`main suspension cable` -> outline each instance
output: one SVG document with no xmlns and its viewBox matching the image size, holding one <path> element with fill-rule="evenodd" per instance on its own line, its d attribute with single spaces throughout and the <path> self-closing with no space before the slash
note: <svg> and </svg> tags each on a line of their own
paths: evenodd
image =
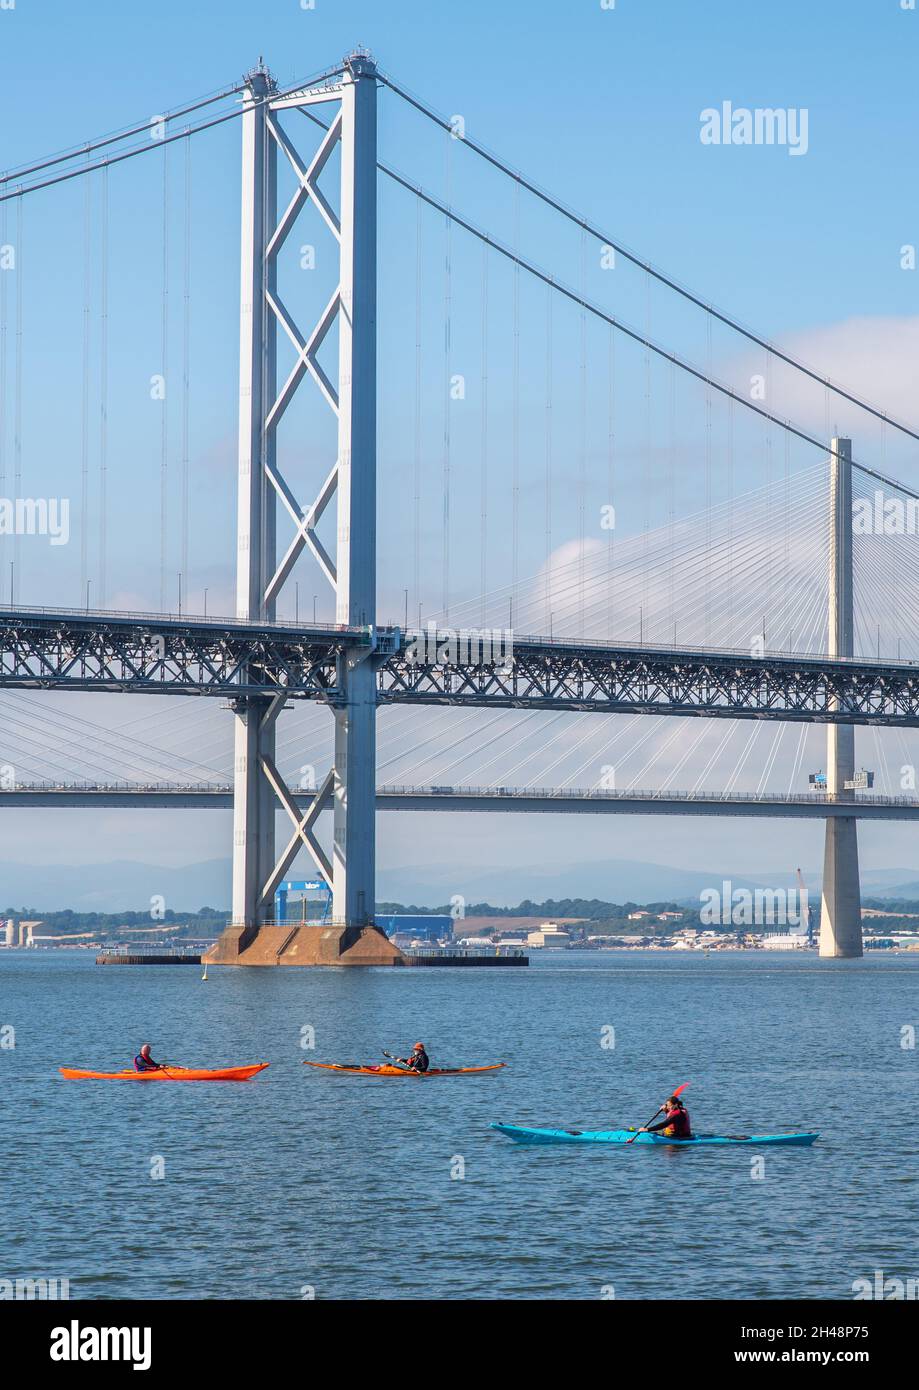
<svg viewBox="0 0 919 1390">
<path fill-rule="evenodd" d="M 345 69 L 338 67 L 282 90 L 273 90 L 262 97 L 205 121 L 186 127 L 180 131 L 133 146 L 127 150 L 105 155 L 99 159 L 26 185 L 20 183 L 8 191 L 0 191 L 0 203 L 21 198 L 30 193 L 82 176 L 99 168 L 107 167 L 160 148 L 192 135 L 198 134 L 241 116 L 246 112 L 293 94 L 340 75 Z M 16 178 L 20 179 L 27 176 L 27 170 L 0 179 L 0 187 Z M 64 158 L 75 158 L 89 147 L 81 146 Z M 139 130 L 149 131 L 151 124 L 148 120 Z M 112 142 L 103 140 L 99 145 Z M 120 138 L 129 138 L 123 134 Z"/>
<path fill-rule="evenodd" d="M 644 272 L 749 341 L 840 397 L 914 439 L 919 441 L 919 432 L 893 419 L 882 411 L 829 380 L 704 300 L 650 263 L 644 260 L 507 164 L 464 132 L 463 142 L 468 148 L 539 200 Z M 378 70 L 377 76 L 389 89 L 443 130 L 451 131 L 450 123 L 422 101 L 397 84 L 391 77 Z"/>
</svg>

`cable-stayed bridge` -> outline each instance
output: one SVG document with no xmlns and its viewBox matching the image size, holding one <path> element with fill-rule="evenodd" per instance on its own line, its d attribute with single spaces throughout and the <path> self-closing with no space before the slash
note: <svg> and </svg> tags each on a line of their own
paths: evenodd
<svg viewBox="0 0 919 1390">
<path fill-rule="evenodd" d="M 242 82 L 162 117 L 7 173 L 0 185 L 0 242 L 14 277 L 0 276 L 0 545 L 0 585 L 10 584 L 0 615 L 0 673 L 8 746 L 0 806 L 231 806 L 234 814 L 233 924 L 220 958 L 239 959 L 273 911 L 274 890 L 303 850 L 332 885 L 343 954 L 372 927 L 377 809 L 813 816 L 827 820 L 821 953 L 861 952 L 856 819 L 911 819 L 909 735 L 919 724 L 919 500 L 893 470 L 909 471 L 919 434 L 700 299 L 469 137 L 461 117 L 443 118 L 359 52 L 312 81 L 281 90 L 262 64 Z M 29 331 L 27 290 L 47 248 L 42 221 L 76 185 L 84 190 L 84 263 L 69 321 L 82 350 L 79 386 L 59 409 L 79 423 L 61 467 L 79 462 L 79 548 L 66 546 L 55 498 L 30 496 L 56 443 L 43 374 L 53 373 L 64 332 Z M 242 128 L 237 385 L 231 399 L 215 365 L 229 326 L 216 321 L 235 291 L 207 264 L 205 352 L 193 357 L 194 148 Z M 101 694 L 217 697 L 233 711 L 233 767 L 177 751 L 182 738 L 201 750 L 201 727 L 180 729 L 159 705 L 139 735 L 51 708 L 49 700 Z M 140 218 L 112 213 L 119 170 L 142 201 L 151 160 L 162 160 L 160 256 L 140 282 L 115 274 L 116 233 L 139 235 Z M 119 290 L 146 309 L 149 333 L 126 337 L 147 368 L 155 425 L 140 430 L 126 407 L 131 368 L 113 348 Z M 214 440 L 194 419 L 193 362 L 208 409 L 238 414 L 236 459 L 207 457 Z M 333 724 L 334 751 L 303 764 L 319 723 L 287 744 L 281 732 L 301 706 Z M 855 727 L 871 728 L 883 795 L 856 793 Z M 825 726 L 825 791 L 801 793 L 813 725 Z M 205 559 L 217 533 L 229 534 L 235 473 L 235 600 L 221 565 Z M 43 534 L 74 558 L 58 577 L 28 549 Z M 380 154 L 384 110 L 398 160 Z M 142 769 L 132 782 L 110 780 L 119 762 Z M 286 846 L 276 847 L 278 810 L 291 822 Z M 405 120 L 421 121 L 425 138 L 413 145 Z M 469 164 L 494 181 L 476 193 Z"/>
</svg>

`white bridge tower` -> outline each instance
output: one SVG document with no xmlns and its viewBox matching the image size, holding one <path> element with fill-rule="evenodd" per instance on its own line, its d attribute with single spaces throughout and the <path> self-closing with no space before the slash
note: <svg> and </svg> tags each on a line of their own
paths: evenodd
<svg viewBox="0 0 919 1390">
<path fill-rule="evenodd" d="M 274 892 L 304 846 L 333 892 L 333 925 L 354 937 L 375 921 L 375 723 L 376 331 L 377 180 L 376 69 L 368 55 L 347 57 L 339 74 L 297 91 L 279 93 L 267 69 L 260 65 L 247 78 L 242 119 L 242 183 L 237 618 L 259 623 L 274 621 L 278 597 L 302 552 L 310 551 L 335 593 L 336 624 L 367 629 L 372 641 L 346 648 L 340 663 L 341 702 L 334 707 L 334 765 L 304 812 L 276 770 L 274 733 L 286 696 L 242 698 L 235 702 L 233 917 L 225 946 L 241 950 L 273 915 Z M 277 292 L 277 257 L 301 212 L 308 208 L 321 218 L 338 245 L 338 284 L 315 324 L 303 334 Z M 302 506 L 278 468 L 277 428 L 298 387 L 310 380 L 337 419 L 337 453 L 314 500 Z M 282 113 L 297 110 L 313 115 L 324 130 L 317 151 L 305 161 L 279 120 Z M 319 186 L 319 178 L 337 147 L 341 171 L 337 211 Z M 278 213 L 277 176 L 279 154 L 293 168 L 296 190 L 282 214 Z M 317 359 L 320 348 L 334 324 L 339 338 L 337 382 L 331 379 Z M 278 333 L 292 344 L 296 360 L 284 383 L 278 387 Z M 315 527 L 334 504 L 336 517 L 334 554 L 325 548 Z M 333 811 L 332 850 L 328 855 L 314 833 L 321 811 Z M 275 815 L 280 809 L 290 818 L 290 834 L 279 853 L 275 843 Z M 281 526 L 292 538 L 278 542 Z"/>
</svg>

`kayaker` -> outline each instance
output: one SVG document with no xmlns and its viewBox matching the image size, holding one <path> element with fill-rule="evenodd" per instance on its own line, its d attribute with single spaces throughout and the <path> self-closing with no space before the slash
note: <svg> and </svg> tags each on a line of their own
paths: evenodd
<svg viewBox="0 0 919 1390">
<path fill-rule="evenodd" d="M 692 1139 L 692 1134 L 689 1114 L 679 1096 L 671 1096 L 664 1104 L 664 1118 L 657 1123 L 643 1127 L 638 1132 L 661 1132 L 665 1137 L 681 1139 Z"/>
<path fill-rule="evenodd" d="M 145 1043 L 140 1050 L 139 1054 L 134 1057 L 134 1065 L 135 1071 L 142 1072 L 159 1070 L 163 1069 L 162 1065 L 157 1063 L 152 1059 L 151 1052 L 151 1044 Z"/>
<path fill-rule="evenodd" d="M 414 1046 L 411 1056 L 407 1058 L 402 1058 L 396 1059 L 410 1070 L 422 1073 L 427 1072 L 430 1064 L 428 1055 L 422 1042 L 417 1042 Z"/>
</svg>

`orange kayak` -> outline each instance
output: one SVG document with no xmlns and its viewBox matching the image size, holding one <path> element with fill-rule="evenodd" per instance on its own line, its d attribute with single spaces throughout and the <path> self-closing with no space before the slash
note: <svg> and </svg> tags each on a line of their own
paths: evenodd
<svg viewBox="0 0 919 1390">
<path fill-rule="evenodd" d="M 494 1072 L 503 1068 L 507 1064 L 503 1062 L 484 1066 L 447 1069 L 430 1068 L 426 1073 L 420 1073 L 404 1068 L 385 1064 L 378 1066 L 363 1066 L 356 1064 L 338 1064 L 304 1061 L 304 1065 L 319 1069 L 323 1069 L 339 1073 L 380 1078 L 413 1076 L 420 1079 L 472 1075 Z"/>
<path fill-rule="evenodd" d="M 199 1069 L 172 1067 L 146 1072 L 138 1072 L 132 1069 L 118 1072 L 107 1072 L 61 1067 L 59 1072 L 67 1079 L 96 1079 L 146 1081 L 246 1081 L 267 1067 L 268 1062 L 252 1065 L 218 1069 Z"/>
</svg>

